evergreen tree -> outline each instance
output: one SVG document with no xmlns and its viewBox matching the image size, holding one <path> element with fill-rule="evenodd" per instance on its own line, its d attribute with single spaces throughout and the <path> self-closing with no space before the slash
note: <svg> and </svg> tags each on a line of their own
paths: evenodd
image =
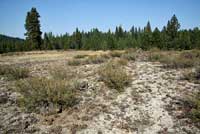
<svg viewBox="0 0 200 134">
<path fill-rule="evenodd" d="M 156 27 L 154 31 L 153 30 L 152 39 L 152 46 L 154 47 L 158 47 L 156 48 L 162 49 L 162 45 L 161 34 L 158 28 Z"/>
<path fill-rule="evenodd" d="M 152 32 L 150 22 L 148 20 L 146 27 L 144 28 L 145 32 L 150 33 Z"/>
<path fill-rule="evenodd" d="M 41 49 L 42 47 L 41 48 L 42 41 L 41 36 L 42 32 L 40 30 L 40 23 L 39 18 L 40 16 L 36 9 L 37 8 L 32 8 L 31 11 L 28 12 L 26 17 L 25 28 L 28 31 L 25 34 L 27 40 L 32 46 L 31 45 L 32 49 Z"/>
</svg>

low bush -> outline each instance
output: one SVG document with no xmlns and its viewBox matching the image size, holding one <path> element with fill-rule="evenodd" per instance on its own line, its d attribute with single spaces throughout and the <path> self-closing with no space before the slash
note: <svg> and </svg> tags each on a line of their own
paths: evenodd
<svg viewBox="0 0 200 134">
<path fill-rule="evenodd" d="M 126 66 L 128 64 L 128 60 L 123 58 L 119 58 L 121 59 L 117 59 L 117 61 L 116 61 L 119 65 Z"/>
<path fill-rule="evenodd" d="M 157 61 L 161 61 L 161 60 L 164 56 L 164 55 L 160 53 L 155 53 L 153 52 L 149 54 L 148 59 L 148 60 L 153 62 Z"/>
<path fill-rule="evenodd" d="M 16 79 L 20 79 L 27 78 L 28 77 L 30 72 L 28 68 L 25 68 L 8 65 L 0 65 L 0 75 L 4 75 L 8 77 L 8 78 L 12 80 L 13 79 L 18 80 Z"/>
<path fill-rule="evenodd" d="M 129 53 L 124 53 L 121 57 L 130 61 L 135 61 L 136 59 L 136 54 L 132 52 L 127 52 Z"/>
<path fill-rule="evenodd" d="M 71 69 L 73 68 L 67 67 L 55 66 L 49 69 L 51 70 L 49 72 L 51 76 L 55 79 L 68 80 L 69 80 L 76 77 L 77 76 L 77 72 L 73 70 Z"/>
<path fill-rule="evenodd" d="M 149 60 L 152 61 L 158 61 L 162 63 L 163 65 L 164 63 L 164 67 L 171 68 L 188 68 L 193 67 L 200 63 L 199 58 L 200 60 L 200 51 L 196 50 L 191 50 L 193 51 L 173 52 L 174 51 L 166 53 L 160 52 L 150 52 L 149 56 L 148 57 Z"/>
<path fill-rule="evenodd" d="M 186 100 L 186 102 L 184 104 L 184 109 L 186 110 L 185 113 L 186 117 L 189 117 L 199 128 L 200 126 L 200 92 L 195 93 L 193 96 L 192 96 Z"/>
<path fill-rule="evenodd" d="M 66 108 L 75 105 L 77 101 L 75 89 L 74 91 L 73 86 L 68 83 L 64 80 L 58 80 L 43 78 L 31 78 L 24 80 L 20 80 L 16 82 L 16 88 L 18 92 L 22 95 L 19 101 L 20 106 L 24 107 L 26 111 L 30 112 L 45 113 L 57 112 L 61 111 Z"/>
<path fill-rule="evenodd" d="M 82 65 L 82 60 L 78 59 L 70 59 L 72 60 L 68 60 L 67 64 L 68 62 L 68 65 L 73 66 L 77 66 Z"/>
<path fill-rule="evenodd" d="M 121 57 L 121 56 L 123 53 L 124 52 L 116 51 L 112 51 L 109 53 L 111 57 Z"/>
<path fill-rule="evenodd" d="M 200 66 L 195 67 L 195 70 L 194 71 L 190 70 L 191 71 L 185 72 L 183 74 L 183 78 L 186 80 L 196 83 L 200 83 Z"/>
<path fill-rule="evenodd" d="M 88 57 L 89 58 L 84 61 L 86 65 L 87 64 L 99 64 L 104 62 L 108 60 L 103 56 L 101 55 L 92 55 Z"/>
<path fill-rule="evenodd" d="M 87 57 L 89 55 L 77 55 L 73 57 L 76 59 L 81 59 Z"/>
<path fill-rule="evenodd" d="M 130 75 L 128 75 L 124 69 L 123 68 L 123 67 L 118 64 L 117 64 L 114 62 L 110 62 L 105 65 L 101 66 L 101 67 L 98 72 L 99 76 L 100 76 L 100 80 L 102 80 L 108 87 L 113 88 L 119 91 L 123 91 L 125 86 L 128 86 L 130 83 L 131 79 Z"/>
</svg>

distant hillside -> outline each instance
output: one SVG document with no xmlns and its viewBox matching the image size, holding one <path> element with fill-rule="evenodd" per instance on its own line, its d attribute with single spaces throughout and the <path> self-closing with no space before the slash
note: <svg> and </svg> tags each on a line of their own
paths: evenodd
<svg viewBox="0 0 200 134">
<path fill-rule="evenodd" d="M 8 36 L 0 34 L 0 44 L 3 40 L 3 42 L 6 41 L 24 41 L 24 39 L 13 37 Z"/>
<path fill-rule="evenodd" d="M 11 52 L 16 51 L 20 51 L 22 50 L 22 46 L 24 43 L 24 39 L 16 38 L 17 37 L 12 37 L 0 34 L 0 53 Z"/>
</svg>

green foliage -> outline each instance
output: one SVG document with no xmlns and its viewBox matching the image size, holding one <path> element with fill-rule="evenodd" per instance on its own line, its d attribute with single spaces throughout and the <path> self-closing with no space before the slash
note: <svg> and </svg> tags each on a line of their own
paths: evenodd
<svg viewBox="0 0 200 134">
<path fill-rule="evenodd" d="M 14 66 L 4 65 L 0 65 L 0 75 L 5 75 L 7 77 L 9 78 L 7 79 L 14 80 L 12 79 L 16 80 L 26 78 L 28 77 L 30 72 L 29 69 L 25 68 L 21 68 Z"/>
<path fill-rule="evenodd" d="M 27 40 L 30 44 L 31 49 L 42 49 L 42 41 L 41 36 L 42 32 L 40 30 L 40 23 L 39 18 L 40 16 L 36 9 L 37 8 L 32 8 L 30 12 L 28 12 L 26 17 L 25 28 L 28 31 L 25 34 L 25 36 L 27 36 L 26 40 L 27 38 Z"/>
<path fill-rule="evenodd" d="M 19 101 L 20 106 L 24 107 L 27 111 L 32 112 L 45 113 L 52 112 L 57 112 L 69 107 L 71 107 L 77 103 L 76 92 L 72 85 L 68 83 L 67 84 L 65 80 L 58 80 L 43 78 L 29 78 L 31 79 L 24 80 L 20 80 L 16 82 L 17 91 L 22 95 Z"/>
<path fill-rule="evenodd" d="M 157 27 L 153 32 L 150 23 L 150 21 L 148 21 L 147 25 L 143 28 L 133 26 L 130 31 L 126 31 L 122 26 L 117 26 L 115 31 L 112 33 L 110 29 L 108 32 L 103 32 L 96 28 L 94 28 L 88 32 L 81 31 L 81 33 L 77 27 L 75 31 L 71 36 L 67 33 L 63 35 L 54 35 L 50 32 L 51 33 L 45 33 L 42 41 L 41 36 L 42 32 L 40 31 L 40 27 L 39 14 L 34 7 L 33 9 L 29 12 L 27 14 L 25 27 L 27 31 L 25 35 L 27 36 L 26 41 L 21 40 L 17 40 L 13 41 L 10 37 L 2 40 L 0 35 L 0 53 L 19 51 L 24 51 L 36 49 L 50 50 L 57 49 L 61 49 L 68 50 L 66 49 L 97 50 L 117 50 L 133 48 L 141 48 L 144 50 L 148 50 L 155 47 L 165 50 L 175 50 L 196 49 L 200 49 L 200 29 L 197 27 L 193 29 L 185 30 L 180 30 L 180 24 L 176 16 L 174 14 L 165 27 L 160 31 Z"/>
<path fill-rule="evenodd" d="M 131 81 L 131 77 L 126 72 L 120 64 L 115 62 L 110 62 L 105 65 L 101 66 L 101 67 L 98 72 L 99 75 L 101 80 L 105 83 L 108 87 L 113 88 L 120 92 L 124 90 L 124 86 L 125 87 L 129 85 Z"/>
</svg>

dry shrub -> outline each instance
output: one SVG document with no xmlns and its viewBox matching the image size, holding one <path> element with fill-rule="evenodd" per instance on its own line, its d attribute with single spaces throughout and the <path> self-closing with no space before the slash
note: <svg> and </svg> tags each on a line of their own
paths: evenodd
<svg viewBox="0 0 200 134">
<path fill-rule="evenodd" d="M 58 80 L 43 78 L 29 78 L 31 79 L 24 80 L 20 80 L 16 82 L 16 88 L 18 92 L 22 95 L 19 101 L 20 106 L 24 107 L 27 111 L 32 112 L 46 113 L 51 112 L 57 112 L 61 111 L 66 108 L 75 105 L 77 101 L 76 94 L 75 90 L 74 90 L 72 85 L 64 80 Z"/>
<path fill-rule="evenodd" d="M 127 74 L 123 67 L 118 64 L 117 64 L 114 62 L 110 62 L 106 64 L 101 66 L 101 67 L 98 72 L 99 76 L 100 76 L 100 80 L 102 80 L 108 87 L 113 88 L 119 91 L 123 91 L 125 86 L 128 86 L 130 84 L 131 80 L 131 76 Z"/>
<path fill-rule="evenodd" d="M 193 123 L 196 123 L 194 124 L 198 126 L 196 127 L 200 127 L 200 92 L 195 92 L 197 93 L 192 93 L 194 94 L 189 97 L 186 97 L 185 101 L 184 99 L 182 104 L 183 112 L 183 117 L 187 117 L 190 118 Z"/>
<path fill-rule="evenodd" d="M 81 59 L 87 57 L 89 55 L 77 55 L 73 57 L 76 59 Z"/>
<path fill-rule="evenodd" d="M 116 61 L 119 65 L 126 66 L 128 64 L 128 60 L 123 58 L 119 58 L 121 59 L 117 59 Z"/>
<path fill-rule="evenodd" d="M 121 57 L 124 59 L 131 61 L 135 61 L 136 59 L 136 53 L 130 52 L 126 53 L 124 53 Z"/>
<path fill-rule="evenodd" d="M 101 55 L 92 55 L 88 57 L 89 58 L 84 61 L 86 65 L 87 64 L 99 64 L 104 62 L 108 60 L 103 56 Z"/>
<path fill-rule="evenodd" d="M 196 66 L 194 71 L 190 70 L 188 72 L 184 72 L 183 74 L 183 78 L 186 80 L 191 81 L 189 82 L 200 83 L 200 66 Z"/>
<path fill-rule="evenodd" d="M 82 63 L 82 60 L 78 59 L 70 59 L 72 60 L 68 60 L 67 64 L 68 62 L 68 65 L 73 66 L 77 66 L 82 65 L 83 61 Z"/>
<path fill-rule="evenodd" d="M 49 72 L 51 76 L 55 79 L 68 80 L 69 80 L 73 78 L 77 77 L 77 75 L 78 75 L 76 71 L 75 71 L 71 68 L 66 66 L 66 67 L 59 66 L 55 66 L 49 69 L 51 70 Z"/>
<path fill-rule="evenodd" d="M 112 51 L 109 53 L 111 57 L 122 57 L 120 56 L 124 53 L 120 51 Z"/>
<path fill-rule="evenodd" d="M 187 68 L 197 66 L 195 65 L 200 64 L 197 62 L 200 62 L 200 51 L 196 50 L 192 50 L 192 51 L 175 52 L 173 51 L 163 53 L 165 52 L 150 52 L 149 56 L 148 57 L 149 60 L 152 61 L 158 61 L 162 63 L 163 65 L 164 63 L 164 67 L 169 68 Z"/>
<path fill-rule="evenodd" d="M 15 79 L 14 80 L 26 78 L 29 76 L 30 71 L 29 69 L 24 67 L 25 68 L 20 67 L 5 65 L 0 65 L 0 75 L 4 75 L 6 76 L 11 80 Z"/>
</svg>

